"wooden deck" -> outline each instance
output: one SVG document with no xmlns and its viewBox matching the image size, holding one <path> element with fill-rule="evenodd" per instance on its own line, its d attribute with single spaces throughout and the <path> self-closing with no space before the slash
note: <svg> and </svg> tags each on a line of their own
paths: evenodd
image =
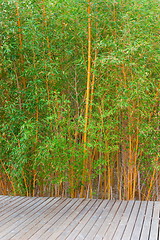
<svg viewBox="0 0 160 240">
<path fill-rule="evenodd" d="M 95 239 L 96 240 L 160 240 L 159 227 L 159 222 L 160 202 L 132 201 L 124 201 L 85 199 L 73 199 L 51 198 L 19 197 L 0 196 L 0 240 L 49 240 L 80 240 L 84 239 L 89 240 Z"/>
</svg>

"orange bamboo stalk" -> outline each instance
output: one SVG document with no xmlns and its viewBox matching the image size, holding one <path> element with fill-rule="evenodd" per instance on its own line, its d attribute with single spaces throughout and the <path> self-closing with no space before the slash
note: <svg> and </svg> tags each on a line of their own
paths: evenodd
<svg viewBox="0 0 160 240">
<path fill-rule="evenodd" d="M 22 53 L 23 45 L 23 41 L 22 30 L 20 17 L 19 8 L 18 2 L 15 2 L 16 8 L 17 23 L 18 29 L 19 46 L 20 52 L 20 60 L 22 71 L 24 71 L 24 57 Z M 22 78 L 22 83 L 24 88 L 26 88 L 26 80 L 23 76 Z"/>
<path fill-rule="evenodd" d="M 127 76 L 125 66 L 126 65 L 122 64 L 122 72 L 124 80 L 124 85 L 126 88 Z"/>
<path fill-rule="evenodd" d="M 125 199 L 129 200 L 129 163 L 127 153 L 125 153 L 123 157 L 124 158 L 123 161 L 123 165 L 124 179 L 123 177 L 124 181 L 124 195 Z M 123 79 L 123 83 L 125 88 L 127 87 L 127 72 L 125 66 L 125 64 L 122 64 L 121 70 L 122 70 Z M 126 123 L 124 120 L 122 115 L 122 127 L 127 126 L 128 124 L 128 120 Z M 124 147 L 125 152 L 126 151 L 126 147 L 124 143 L 123 149 Z"/>
<path fill-rule="evenodd" d="M 70 173 L 69 177 L 71 190 L 71 198 L 74 198 L 75 197 L 74 182 L 74 178 L 75 174 L 74 173 L 74 167 L 73 169 L 74 164 L 74 160 L 75 160 L 73 156 L 70 161 L 70 168 L 69 173 Z M 74 142 L 76 145 L 78 134 L 78 133 L 79 132 L 75 131 L 74 138 Z M 69 134 L 70 136 L 70 133 Z M 76 149 L 75 150 L 76 152 Z"/>
<path fill-rule="evenodd" d="M 43 4 L 42 5 L 43 16 L 44 20 L 44 25 L 46 29 L 47 27 L 47 22 L 46 9 L 44 3 L 45 5 L 45 0 L 42 0 Z M 46 39 L 48 50 L 48 55 L 51 61 L 51 57 L 50 44 L 49 37 L 47 36 L 46 35 Z"/>
<path fill-rule="evenodd" d="M 22 36 L 21 23 L 20 17 L 19 8 L 18 2 L 14 3 L 16 4 L 16 14 L 18 19 L 17 20 L 18 31 L 19 35 L 18 33 L 20 48 L 21 51 L 23 47 L 22 39 Z M 22 61 L 23 63 L 23 58 Z"/>
<path fill-rule="evenodd" d="M 116 157 L 117 170 L 117 174 L 118 184 L 117 183 L 118 188 L 119 200 L 123 199 L 122 198 L 122 194 L 121 183 L 122 182 L 121 178 L 122 180 L 121 169 L 119 157 L 119 150 L 117 150 Z"/>
<path fill-rule="evenodd" d="M 42 0 L 42 13 L 44 21 L 43 23 L 44 29 L 47 29 L 47 17 L 46 13 L 45 0 Z M 50 100 L 49 102 L 50 98 L 50 93 L 49 84 L 47 70 L 46 62 L 45 64 L 46 80 L 46 87 L 48 100 L 49 104 L 48 104 L 50 108 Z M 50 61 L 52 60 L 51 57 L 50 43 L 49 38 L 50 37 L 46 36 L 46 39 L 48 51 L 48 55 L 50 59 Z M 50 124 L 51 129 L 52 131 L 52 127 Z"/>
<path fill-rule="evenodd" d="M 91 71 L 91 16 L 90 18 L 91 10 L 91 2 L 92 1 L 88 0 L 88 34 L 88 59 L 87 76 L 87 82 L 86 97 L 85 116 L 84 133 L 83 137 L 84 147 L 84 159 L 83 166 L 82 181 L 82 185 L 80 195 L 81 198 L 84 194 L 84 187 L 86 179 L 86 169 L 88 165 L 88 159 L 86 159 L 85 154 L 86 154 L 87 134 L 88 121 L 89 111 L 89 105 L 90 93 L 90 89 Z"/>
<path fill-rule="evenodd" d="M 112 198 L 111 197 L 111 171 L 110 164 L 108 161 L 108 199 Z"/>
<path fill-rule="evenodd" d="M 26 190 L 26 195 L 28 198 L 29 195 L 27 183 L 27 181 L 23 170 L 22 169 L 22 174 L 25 186 Z"/>
<path fill-rule="evenodd" d="M 132 139 L 130 134 L 129 136 L 129 156 L 128 171 L 128 200 L 132 199 L 131 198 L 132 192 L 132 167 L 133 169 L 132 160 Z"/>
<path fill-rule="evenodd" d="M 25 185 L 27 196 L 28 198 L 29 195 L 27 183 L 27 181 L 23 170 L 22 169 L 22 174 L 24 183 Z M 20 148 L 21 147 L 19 138 L 18 140 L 18 147 Z"/>
<path fill-rule="evenodd" d="M 35 196 L 35 192 L 36 180 L 37 173 L 36 170 L 33 170 L 33 187 L 32 196 L 34 197 Z"/>
<path fill-rule="evenodd" d="M 156 172 L 156 168 L 154 168 L 154 169 L 151 180 L 150 181 L 150 186 L 147 194 L 146 201 L 148 201 L 150 197 L 151 192 L 155 179 Z M 155 163 L 157 164 L 158 162 L 158 158 L 159 160 L 158 155 L 155 159 Z"/>
<path fill-rule="evenodd" d="M 91 19 L 90 15 L 91 11 L 90 0 L 88 0 L 89 5 L 88 6 L 88 16 L 89 14 L 88 21 L 88 64 L 87 81 L 86 102 L 85 114 L 85 118 L 84 135 L 83 140 L 85 144 L 87 141 L 87 133 L 88 119 L 89 105 L 90 91 L 90 87 L 91 71 Z"/>
<path fill-rule="evenodd" d="M 14 185 L 14 184 L 6 169 L 6 168 L 3 163 L 1 159 L 0 159 L 2 166 L 6 175 L 7 176 L 12 187 L 14 196 L 16 196 L 16 191 Z"/>
<path fill-rule="evenodd" d="M 138 149 L 139 139 L 138 135 L 139 129 L 138 131 L 138 127 L 137 125 L 136 138 L 136 142 L 135 146 L 136 144 L 135 149 L 134 160 L 134 164 L 133 179 L 133 184 L 132 199 L 136 198 L 135 197 L 136 185 L 138 174 L 137 167 L 137 163 Z M 138 121 L 139 124 L 139 117 L 137 121 Z"/>
<path fill-rule="evenodd" d="M 150 181 L 150 188 L 149 186 L 148 192 L 146 197 L 146 201 L 148 201 L 150 197 L 151 189 L 152 189 L 155 178 L 155 176 L 156 170 L 154 169 L 151 180 Z"/>
<path fill-rule="evenodd" d="M 1 173 L 0 178 L 0 190 L 3 195 L 7 195 L 7 182 L 6 180 L 4 185 L 3 181 L 2 178 L 3 178 Z"/>
</svg>

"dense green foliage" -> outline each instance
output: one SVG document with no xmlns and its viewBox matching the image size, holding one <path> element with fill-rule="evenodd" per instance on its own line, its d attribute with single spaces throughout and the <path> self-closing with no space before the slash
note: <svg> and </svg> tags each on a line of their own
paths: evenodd
<svg viewBox="0 0 160 240">
<path fill-rule="evenodd" d="M 9 193 L 26 195 L 79 196 L 82 183 L 84 187 L 83 196 L 110 198 L 115 197 L 126 199 L 158 199 L 158 79 L 158 44 L 159 40 L 158 33 L 158 0 L 129 1 L 125 0 L 110 1 L 94 0 L 91 3 L 83 0 L 56 0 L 38 1 L 28 0 L 24 1 L 4 0 L 2 4 L 2 63 L 1 86 L 1 103 L 0 138 L 1 144 L 0 163 L 0 191 L 5 194 Z M 91 60 L 92 58 L 89 110 L 87 129 L 87 143 L 83 141 L 85 118 L 87 71 L 88 53 L 88 38 L 87 28 L 89 17 L 91 21 Z M 91 15 L 87 13 L 88 3 L 91 9 Z M 87 159 L 86 166 L 83 159 Z M 83 179 L 85 173 L 85 182 Z"/>
</svg>

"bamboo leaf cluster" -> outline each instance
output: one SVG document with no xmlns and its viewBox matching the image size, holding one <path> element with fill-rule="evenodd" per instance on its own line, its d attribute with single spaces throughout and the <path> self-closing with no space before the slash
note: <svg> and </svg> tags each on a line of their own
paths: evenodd
<svg viewBox="0 0 160 240">
<path fill-rule="evenodd" d="M 2 31 L 1 60 L 1 102 L 0 139 L 1 143 L 0 164 L 0 194 L 8 194 L 34 196 L 52 196 L 131 199 L 155 200 L 159 198 L 159 182 L 158 139 L 159 127 L 158 123 L 159 113 L 159 41 L 158 0 L 128 1 L 119 0 L 113 1 L 96 0 L 38 1 L 29 0 L 25 1 L 3 0 L 2 5 L 1 25 Z"/>
</svg>

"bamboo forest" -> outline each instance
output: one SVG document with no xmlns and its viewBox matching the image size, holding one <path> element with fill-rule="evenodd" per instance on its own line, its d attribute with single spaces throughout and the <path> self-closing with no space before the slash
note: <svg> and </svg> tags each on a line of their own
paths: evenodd
<svg viewBox="0 0 160 240">
<path fill-rule="evenodd" d="M 159 83 L 159 0 L 153 0 L 14 0 L 2 0 L 1 5 L 1 85 L 0 147 L 0 194 L 7 195 L 84 198 L 116 199 L 125 200 L 158 200 L 160 183 L 158 151 Z"/>
</svg>

